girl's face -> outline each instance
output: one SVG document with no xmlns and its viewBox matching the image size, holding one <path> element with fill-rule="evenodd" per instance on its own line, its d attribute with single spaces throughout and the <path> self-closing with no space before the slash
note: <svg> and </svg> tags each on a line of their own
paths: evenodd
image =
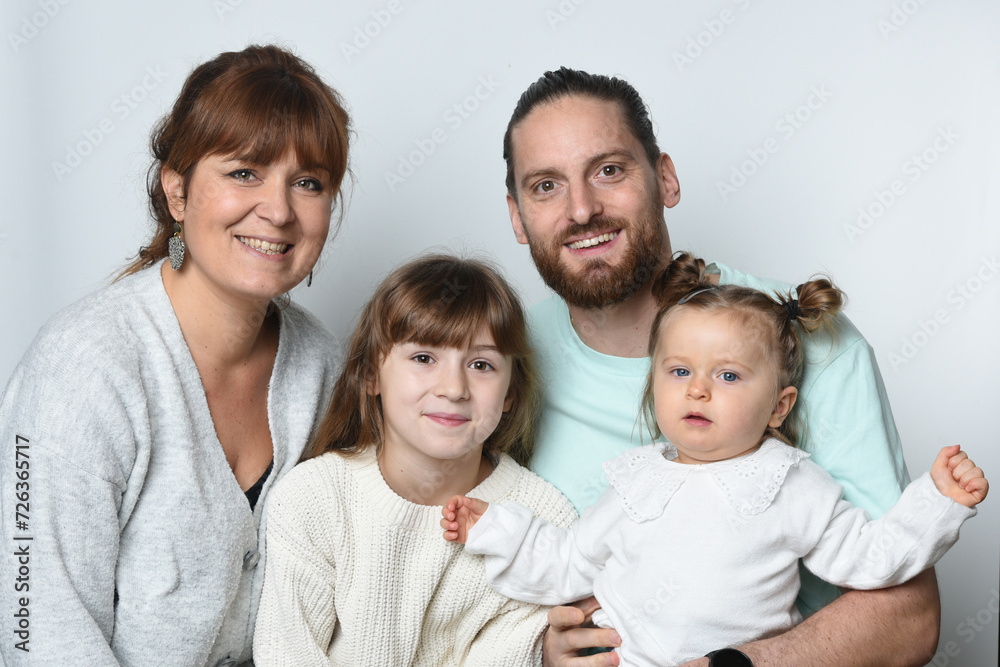
<svg viewBox="0 0 1000 667">
<path fill-rule="evenodd" d="M 776 387 L 776 370 L 766 357 L 763 345 L 754 334 L 739 326 L 724 312 L 713 312 L 681 307 L 663 323 L 651 368 L 656 421 L 662 433 L 678 449 L 678 462 L 695 464 L 730 459 L 758 448 L 767 426 L 779 427 L 795 402 L 796 388 L 788 387 L 778 391 Z"/>
<path fill-rule="evenodd" d="M 289 290 L 303 280 L 313 268 L 326 242 L 335 193 L 324 170 L 306 168 L 299 164 L 293 151 L 269 165 L 253 165 L 239 159 L 215 155 L 206 156 L 195 165 L 185 200 L 182 176 L 165 168 L 163 182 L 174 218 L 181 222 L 187 253 L 179 273 L 195 278 L 222 295 L 255 300 L 268 300 Z"/>
<path fill-rule="evenodd" d="M 425 464 L 462 458 L 473 452 L 480 455 L 484 441 L 494 432 L 502 416 L 511 406 L 513 399 L 508 396 L 512 370 L 511 360 L 497 349 L 491 335 L 484 329 L 468 348 L 429 346 L 416 343 L 399 343 L 392 348 L 381 365 L 374 392 L 381 397 L 384 425 L 384 448 L 411 459 L 419 459 Z"/>
</svg>

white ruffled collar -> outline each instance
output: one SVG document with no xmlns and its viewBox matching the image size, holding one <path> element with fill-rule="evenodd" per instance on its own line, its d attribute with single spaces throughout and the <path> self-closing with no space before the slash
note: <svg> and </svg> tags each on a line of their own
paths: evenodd
<svg viewBox="0 0 1000 667">
<path fill-rule="evenodd" d="M 768 439 L 754 452 L 737 458 L 701 465 L 680 464 L 673 460 L 677 457 L 677 450 L 668 443 L 659 443 L 631 449 L 603 464 L 608 481 L 615 488 L 627 516 L 637 523 L 654 519 L 660 516 L 673 494 L 681 487 L 692 470 L 703 469 L 709 472 L 736 511 L 745 516 L 760 514 L 769 507 L 781 486 L 790 467 L 810 456 L 806 453 L 774 439 Z"/>
</svg>

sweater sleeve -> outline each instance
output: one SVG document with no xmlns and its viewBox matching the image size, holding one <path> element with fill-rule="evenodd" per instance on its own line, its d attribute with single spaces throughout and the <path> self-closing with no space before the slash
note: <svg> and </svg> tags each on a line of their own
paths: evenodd
<svg viewBox="0 0 1000 667">
<path fill-rule="evenodd" d="M 0 537 L 4 545 L 0 570 L 13 575 L 0 590 L 0 632 L 4 637 L 0 650 L 5 664 L 56 664 L 118 665 L 111 643 L 115 627 L 116 568 L 120 542 L 120 524 L 129 514 L 122 504 L 127 480 L 135 458 L 135 447 L 128 418 L 107 377 L 90 362 L 65 369 L 67 359 L 50 350 L 35 348 L 16 370 L 0 402 L 0 489 L 4 518 L 0 525 Z"/>
<path fill-rule="evenodd" d="M 300 483 L 303 478 L 293 470 L 274 490 L 267 511 L 265 575 L 254 635 L 254 663 L 260 667 L 276 665 L 302 666 L 317 665 L 325 667 L 329 665 L 328 653 L 337 621 L 334 603 L 336 568 L 328 541 L 320 537 L 324 531 L 322 515 L 316 512 L 308 486 Z"/>
<path fill-rule="evenodd" d="M 830 522 L 815 548 L 802 559 L 810 570 L 831 583 L 856 589 L 870 589 L 895 585 L 908 580 L 934 564 L 957 540 L 961 524 L 968 518 L 976 514 L 976 510 L 965 507 L 938 492 L 929 474 L 925 474 L 906 488 L 898 502 L 878 520 L 870 520 L 866 512 L 842 500 L 836 504 Z"/>
<path fill-rule="evenodd" d="M 615 525 L 623 519 L 614 489 L 608 489 L 595 504 L 585 510 L 580 520 L 569 529 L 559 527 L 532 515 L 529 510 L 515 503 L 493 504 L 470 532 L 466 548 L 469 552 L 485 555 L 487 581 L 496 591 L 514 599 L 537 604 L 555 605 L 575 601 L 593 594 L 593 581 L 610 556 L 610 537 L 615 531 Z"/>
<path fill-rule="evenodd" d="M 522 667 L 528 665 L 542 666 L 542 638 L 548 623 L 547 619 L 548 607 L 522 603 L 511 600 L 479 632 L 464 663 L 468 667 Z"/>
</svg>

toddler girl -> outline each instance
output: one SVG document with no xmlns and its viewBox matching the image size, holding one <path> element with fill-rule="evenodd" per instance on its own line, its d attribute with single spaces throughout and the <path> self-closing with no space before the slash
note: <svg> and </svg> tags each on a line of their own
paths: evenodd
<svg viewBox="0 0 1000 667">
<path fill-rule="evenodd" d="M 610 487 L 569 532 L 534 518 L 527 509 L 458 496 L 446 503 L 441 523 L 447 540 L 466 541 L 466 551 L 485 554 L 489 584 L 513 598 L 544 604 L 562 604 L 594 594 L 602 606 L 593 620 L 619 631 L 621 665 L 673 665 L 697 658 L 712 649 L 736 645 L 784 631 L 802 620 L 794 604 L 799 586 L 799 558 L 818 576 L 840 586 L 865 589 L 899 584 L 932 565 L 957 540 L 958 528 L 989 489 L 983 473 L 956 447 L 942 449 L 931 472 L 909 486 L 899 501 L 881 520 L 870 521 L 866 513 L 841 499 L 841 488 L 802 451 L 794 448 L 794 407 L 804 364 L 796 329 L 811 331 L 830 325 L 842 302 L 842 293 L 822 278 L 798 286 L 796 298 L 773 299 L 763 293 L 739 286 L 714 286 L 706 281 L 703 262 L 682 254 L 658 277 L 655 292 L 663 305 L 654 322 L 650 340 L 651 369 L 642 409 L 655 439 L 662 434 L 668 442 L 633 449 L 604 464 Z"/>
<path fill-rule="evenodd" d="M 540 663 L 547 608 L 511 600 L 487 587 L 481 559 L 441 539 L 438 526 L 442 504 L 454 494 L 471 494 L 493 503 L 514 501 L 561 527 L 569 527 L 577 515 L 558 491 L 518 464 L 528 460 L 538 408 L 537 389 L 521 305 L 514 291 L 494 270 L 479 262 L 432 255 L 407 264 L 387 276 L 363 311 L 327 415 L 319 428 L 311 458 L 293 469 L 273 490 L 267 509 L 265 576 L 254 643 L 256 665 L 522 665 Z"/>
</svg>

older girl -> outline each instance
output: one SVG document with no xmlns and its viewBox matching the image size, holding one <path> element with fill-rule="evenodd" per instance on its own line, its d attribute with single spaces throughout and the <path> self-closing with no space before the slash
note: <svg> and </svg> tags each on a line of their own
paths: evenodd
<svg viewBox="0 0 1000 667">
<path fill-rule="evenodd" d="M 275 489 L 268 511 L 266 575 L 254 646 L 257 665 L 467 665 L 471 667 L 540 664 L 547 608 L 511 600 L 487 587 L 481 559 L 441 540 L 438 525 L 442 504 L 455 493 L 471 493 L 495 502 L 516 501 L 561 527 L 570 525 L 576 515 L 568 501 L 553 487 L 519 465 L 529 458 L 538 408 L 538 394 L 521 305 L 512 289 L 495 271 L 478 262 L 433 255 L 410 263 L 389 274 L 365 308 L 351 342 L 348 358 L 316 440 L 312 458 L 293 470 Z"/>
</svg>

